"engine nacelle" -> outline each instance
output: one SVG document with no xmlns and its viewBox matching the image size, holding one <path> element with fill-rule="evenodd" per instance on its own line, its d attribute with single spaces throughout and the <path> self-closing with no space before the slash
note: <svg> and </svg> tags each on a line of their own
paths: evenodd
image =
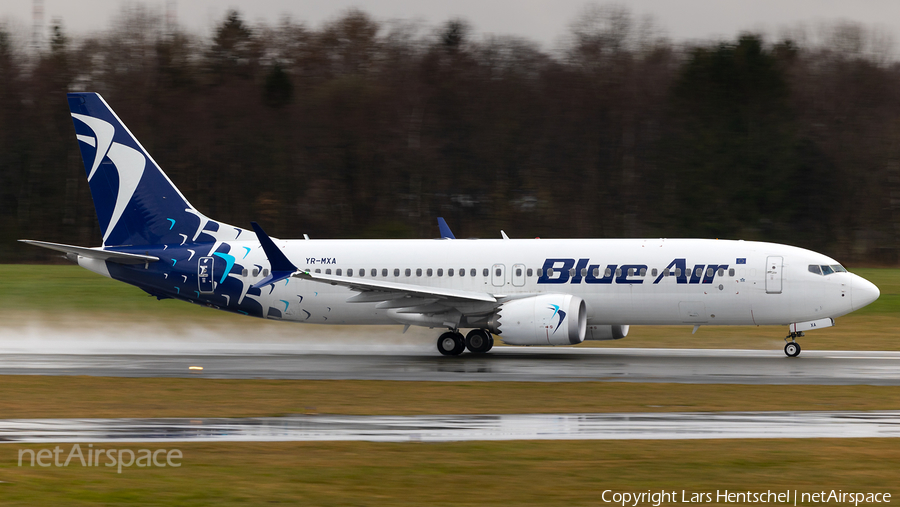
<svg viewBox="0 0 900 507">
<path fill-rule="evenodd" d="M 568 345 L 581 343 L 585 340 L 587 314 L 585 302 L 581 297 L 565 294 L 548 294 L 509 301 L 501 305 L 488 321 L 488 328 L 506 343 L 513 345 Z"/>
<path fill-rule="evenodd" d="M 587 331 L 586 340 L 617 340 L 627 336 L 629 329 L 629 325 L 589 325 Z"/>
</svg>

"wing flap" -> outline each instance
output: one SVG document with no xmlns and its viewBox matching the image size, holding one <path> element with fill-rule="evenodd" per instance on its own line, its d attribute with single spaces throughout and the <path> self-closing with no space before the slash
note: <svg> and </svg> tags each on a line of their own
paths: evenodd
<svg viewBox="0 0 900 507">
<path fill-rule="evenodd" d="M 442 300 L 438 298 L 406 297 L 397 299 L 386 300 L 377 305 L 375 309 L 393 309 L 406 308 L 431 305 Z"/>
</svg>

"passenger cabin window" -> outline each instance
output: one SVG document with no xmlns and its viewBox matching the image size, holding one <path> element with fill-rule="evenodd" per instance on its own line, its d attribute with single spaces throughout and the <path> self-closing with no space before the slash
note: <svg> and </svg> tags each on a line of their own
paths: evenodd
<svg viewBox="0 0 900 507">
<path fill-rule="evenodd" d="M 515 272 L 515 276 L 517 277 L 521 277 L 522 275 L 522 270 L 521 268 L 517 268 Z"/>
<path fill-rule="evenodd" d="M 336 268 L 336 274 L 337 276 L 341 276 L 342 274 L 342 269 L 338 268 L 337 270 Z"/>
<path fill-rule="evenodd" d="M 642 277 L 646 276 L 647 272 L 647 269 L 645 268 L 641 268 L 640 272 L 640 276 Z"/>
<path fill-rule="evenodd" d="M 676 277 L 680 277 L 682 275 L 682 271 L 681 268 L 676 267 L 675 270 L 675 275 Z"/>
<path fill-rule="evenodd" d="M 635 268 L 629 268 L 627 271 L 627 275 L 630 276 L 634 276 L 635 272 Z"/>
<path fill-rule="evenodd" d="M 722 277 L 723 277 L 725 272 L 724 268 L 719 268 L 717 272 L 717 276 Z"/>
<path fill-rule="evenodd" d="M 388 275 L 388 270 L 387 268 L 383 268 L 382 271 L 382 275 L 383 277 L 387 277 Z"/>
<path fill-rule="evenodd" d="M 548 268 L 547 271 L 547 276 L 550 277 L 554 276 L 554 269 L 552 268 Z"/>
<path fill-rule="evenodd" d="M 422 270 L 421 268 L 417 268 L 416 272 L 416 276 L 420 277 L 421 275 L 422 277 Z"/>
<path fill-rule="evenodd" d="M 713 272 L 714 272 L 713 268 L 709 267 L 706 272 L 706 277 L 709 278 L 713 276 Z"/>
<path fill-rule="evenodd" d="M 533 269 L 531 268 L 527 268 L 526 275 L 528 277 L 532 277 L 533 275 Z"/>
<path fill-rule="evenodd" d="M 453 277 L 454 275 L 454 268 L 449 268 L 448 271 L 448 275 L 449 277 Z"/>
<path fill-rule="evenodd" d="M 576 271 L 574 268 L 570 268 L 569 271 L 569 276 L 574 278 Z M 499 276 L 499 271 L 498 274 L 497 276 Z"/>
<path fill-rule="evenodd" d="M 600 274 L 599 267 L 595 267 L 594 269 L 593 267 L 592 274 L 594 278 L 600 277 L 599 276 L 599 272 Z"/>
<path fill-rule="evenodd" d="M 360 277 L 364 277 L 365 275 L 365 270 L 364 268 L 360 268 L 359 271 L 359 275 Z"/>
<path fill-rule="evenodd" d="M 437 275 L 438 277 L 442 277 L 443 275 L 443 270 L 442 268 L 438 268 L 437 271 Z"/>
<path fill-rule="evenodd" d="M 372 277 L 376 277 L 377 275 L 377 269 L 373 268 L 372 268 L 370 272 L 370 274 Z"/>
<path fill-rule="evenodd" d="M 587 268 L 582 268 L 581 271 L 581 275 L 582 277 L 586 277 L 587 275 Z"/>
<path fill-rule="evenodd" d="M 616 277 L 621 277 L 622 272 L 621 268 L 617 268 L 615 272 Z"/>
<path fill-rule="evenodd" d="M 242 275 L 243 277 L 247 277 L 249 273 L 247 268 L 246 270 L 246 268 L 242 270 Z"/>
<path fill-rule="evenodd" d="M 400 270 L 399 268 L 395 268 L 393 273 L 394 277 L 399 277 L 400 275 Z"/>
<path fill-rule="evenodd" d="M 542 277 L 543 275 L 543 268 L 537 268 L 536 271 L 536 276 L 538 277 Z"/>
<path fill-rule="evenodd" d="M 489 270 L 488 268 L 484 268 L 483 271 L 483 275 L 484 277 L 488 277 L 489 275 Z"/>
<path fill-rule="evenodd" d="M 608 267 L 607 267 L 604 272 L 604 277 L 610 277 L 612 274 L 611 269 Z"/>
<path fill-rule="evenodd" d="M 459 271 L 459 275 L 460 277 L 464 277 L 466 272 L 464 268 L 460 268 Z"/>
<path fill-rule="evenodd" d="M 267 267 L 265 270 L 264 268 L 262 273 L 263 277 L 265 277 L 269 275 L 269 271 Z"/>
<path fill-rule="evenodd" d="M 256 277 L 259 275 L 259 269 L 254 269 L 251 276 Z"/>
<path fill-rule="evenodd" d="M 695 275 L 696 277 L 700 277 L 702 273 L 702 268 L 699 268 L 699 267 L 695 269 Z"/>
<path fill-rule="evenodd" d="M 433 275 L 433 271 L 432 268 L 428 268 L 426 271 L 426 275 L 429 277 L 431 277 Z"/>
<path fill-rule="evenodd" d="M 348 277 L 352 277 L 353 275 L 353 270 L 352 268 L 348 268 L 347 271 L 347 275 Z"/>
<path fill-rule="evenodd" d="M 319 268 L 318 268 L 314 271 L 317 273 L 321 273 L 321 269 Z"/>
<path fill-rule="evenodd" d="M 410 268 L 406 268 L 405 271 L 405 276 L 407 277 L 411 276 L 411 270 Z"/>
<path fill-rule="evenodd" d="M 657 268 L 653 268 L 651 272 L 651 276 L 656 277 L 658 275 L 658 271 Z"/>
<path fill-rule="evenodd" d="M 475 277 L 477 272 L 475 268 L 471 268 L 470 271 L 470 275 L 471 277 Z"/>
<path fill-rule="evenodd" d="M 730 278 L 735 276 L 735 270 L 734 268 L 730 268 L 728 273 Z"/>
<path fill-rule="evenodd" d="M 325 274 L 330 275 L 332 274 L 332 270 L 330 269 L 326 269 Z"/>
</svg>

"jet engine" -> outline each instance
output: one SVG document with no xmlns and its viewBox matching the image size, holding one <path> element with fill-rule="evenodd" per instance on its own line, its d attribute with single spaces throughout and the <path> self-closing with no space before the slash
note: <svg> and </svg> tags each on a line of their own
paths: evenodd
<svg viewBox="0 0 900 507">
<path fill-rule="evenodd" d="M 509 301 L 500 306 L 488 321 L 488 328 L 506 343 L 514 345 L 567 345 L 581 343 L 585 340 L 587 316 L 586 305 L 582 298 L 566 294 L 548 294 Z"/>
</svg>

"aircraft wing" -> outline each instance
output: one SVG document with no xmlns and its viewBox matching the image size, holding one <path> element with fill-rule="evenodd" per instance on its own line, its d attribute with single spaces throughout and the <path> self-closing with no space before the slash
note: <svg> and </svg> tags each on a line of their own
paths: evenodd
<svg viewBox="0 0 900 507">
<path fill-rule="evenodd" d="M 348 302 L 371 302 L 396 300 L 408 295 L 426 299 L 445 300 L 449 299 L 466 301 L 470 302 L 497 303 L 497 298 L 487 293 L 476 292 L 383 281 L 363 278 L 354 278 L 316 273 L 307 270 L 295 272 L 292 276 L 298 278 L 346 287 L 362 293 L 349 299 Z"/>
<path fill-rule="evenodd" d="M 447 315 L 446 324 L 458 323 L 460 316 L 482 314 L 492 311 L 499 303 L 495 296 L 485 293 L 384 281 L 368 278 L 335 276 L 298 269 L 256 223 L 251 223 L 270 262 L 272 271 L 270 275 L 251 287 L 258 288 L 291 277 L 333 285 L 346 287 L 359 293 L 347 299 L 348 303 L 378 303 L 376 309 L 389 310 L 398 314 L 418 314 L 423 317 L 427 315 Z"/>
<path fill-rule="evenodd" d="M 83 257 L 91 258 L 115 262 L 121 264 L 141 264 L 149 262 L 155 262 L 160 259 L 154 256 L 112 251 L 99 248 L 92 248 L 38 241 L 32 240 L 19 240 L 20 242 L 69 254 L 74 254 Z"/>
</svg>

